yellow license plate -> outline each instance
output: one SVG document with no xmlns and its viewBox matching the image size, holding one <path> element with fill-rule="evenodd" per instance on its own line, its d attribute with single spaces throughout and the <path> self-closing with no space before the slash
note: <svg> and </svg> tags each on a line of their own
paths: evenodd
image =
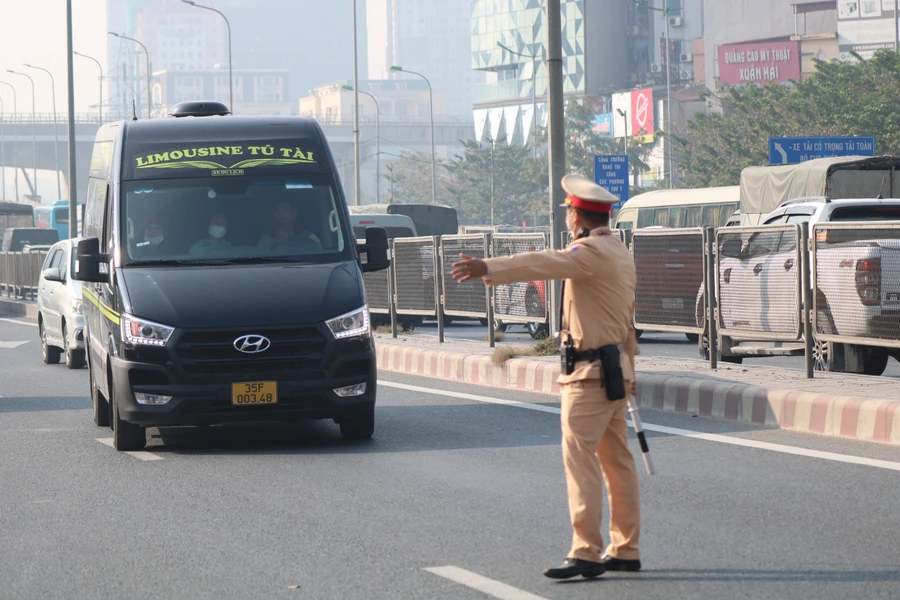
<svg viewBox="0 0 900 600">
<path fill-rule="evenodd" d="M 252 382 L 248 383 L 236 383 L 232 384 L 232 404 L 238 406 L 273 404 L 277 404 L 277 382 Z"/>
</svg>

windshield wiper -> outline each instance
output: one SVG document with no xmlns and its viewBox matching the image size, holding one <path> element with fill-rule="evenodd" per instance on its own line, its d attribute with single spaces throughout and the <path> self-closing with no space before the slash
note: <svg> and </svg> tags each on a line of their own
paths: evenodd
<svg viewBox="0 0 900 600">
<path fill-rule="evenodd" d="M 132 261 L 128 264 L 131 266 L 182 266 L 206 264 L 228 264 L 228 260 L 208 259 L 189 260 L 181 259 L 155 259 L 151 260 L 144 260 Z"/>
<path fill-rule="evenodd" d="M 313 264 L 312 261 L 300 258 L 287 256 L 246 256 L 223 259 L 229 264 L 246 264 L 270 262 L 277 263 L 306 264 Z"/>
</svg>

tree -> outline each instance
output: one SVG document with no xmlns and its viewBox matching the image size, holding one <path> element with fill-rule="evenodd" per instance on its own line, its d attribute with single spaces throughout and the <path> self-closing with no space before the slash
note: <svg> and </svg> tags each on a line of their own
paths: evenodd
<svg viewBox="0 0 900 600">
<path fill-rule="evenodd" d="M 422 204 L 429 204 L 433 202 L 432 187 L 432 157 L 430 153 L 420 152 L 407 152 L 389 163 L 385 173 L 381 176 L 388 181 L 393 190 L 393 203 Z M 447 162 L 439 158 L 436 162 L 436 173 L 437 203 L 442 204 L 450 204 L 451 199 L 448 190 L 450 175 L 447 171 Z"/>
<path fill-rule="evenodd" d="M 897 154 L 900 150 L 900 112 L 896 107 L 896 99 L 900 94 L 900 55 L 890 50 L 880 50 L 871 59 L 854 62 L 816 61 L 816 72 L 803 81 L 787 85 L 751 86 L 725 89 L 720 94 L 706 93 L 703 98 L 709 103 L 721 105 L 722 113 L 696 115 L 674 138 L 681 155 L 678 172 L 684 173 L 683 184 L 689 188 L 739 184 L 741 170 L 748 166 L 768 164 L 768 138 L 784 136 L 826 136 L 871 135 L 876 137 L 876 154 Z"/>
<path fill-rule="evenodd" d="M 494 144 L 494 202 L 495 224 L 513 225 L 521 222 L 524 216 L 535 211 L 534 201 L 537 188 L 529 175 L 533 172 L 530 146 L 509 145 L 499 140 Z M 448 169 L 453 179 L 448 192 L 459 204 L 460 216 L 469 219 L 489 220 L 491 215 L 491 144 L 479 144 L 473 141 L 463 142 L 463 153 L 450 161 Z"/>
</svg>

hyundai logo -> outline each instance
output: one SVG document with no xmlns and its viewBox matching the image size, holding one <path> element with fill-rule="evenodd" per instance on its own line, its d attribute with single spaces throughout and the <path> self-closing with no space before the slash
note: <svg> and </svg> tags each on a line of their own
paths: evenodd
<svg viewBox="0 0 900 600">
<path fill-rule="evenodd" d="M 251 354 L 264 352 L 270 348 L 271 344 L 269 339 L 260 335 L 245 335 L 237 338 L 234 342 L 234 347 L 239 351 L 243 353 Z"/>
</svg>

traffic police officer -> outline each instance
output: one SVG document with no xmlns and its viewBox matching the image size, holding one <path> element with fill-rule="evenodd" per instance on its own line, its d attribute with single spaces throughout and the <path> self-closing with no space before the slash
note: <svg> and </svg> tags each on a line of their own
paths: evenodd
<svg viewBox="0 0 900 600">
<path fill-rule="evenodd" d="M 640 527 L 639 494 L 634 459 L 627 445 L 626 400 L 609 400 L 603 374 L 608 372 L 596 357 L 600 349 L 615 347 L 621 350 L 620 365 L 626 393 L 634 393 L 634 358 L 636 343 L 632 322 L 636 276 L 633 260 L 626 248 L 609 230 L 610 208 L 618 199 L 604 188 L 579 175 L 568 175 L 561 181 L 567 195 L 567 227 L 576 239 L 564 250 L 548 250 L 482 260 L 463 256 L 453 267 L 452 275 L 460 282 L 481 276 L 488 285 L 556 279 L 565 279 L 562 303 L 561 339 L 573 343 L 576 357 L 572 373 L 560 375 L 562 443 L 573 537 L 571 549 L 564 563 L 543 573 L 549 578 L 596 577 L 608 570 L 635 571 L 641 568 L 638 546 Z M 610 507 L 610 541 L 605 550 L 601 530 L 603 490 L 601 475 L 606 485 Z"/>
</svg>

